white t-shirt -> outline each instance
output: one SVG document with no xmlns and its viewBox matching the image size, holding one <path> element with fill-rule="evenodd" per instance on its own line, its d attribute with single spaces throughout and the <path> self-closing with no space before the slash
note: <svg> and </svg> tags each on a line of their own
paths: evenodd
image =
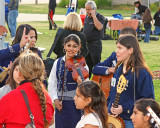
<svg viewBox="0 0 160 128">
<path fill-rule="evenodd" d="M 82 116 L 80 121 L 77 123 L 76 128 L 83 128 L 86 124 L 90 124 L 95 126 L 99 126 L 99 128 L 103 128 L 102 125 L 102 124 L 101 120 L 100 120 L 98 115 L 96 113 L 92 114 L 94 113 L 91 113 L 85 116 L 84 115 Z"/>
</svg>

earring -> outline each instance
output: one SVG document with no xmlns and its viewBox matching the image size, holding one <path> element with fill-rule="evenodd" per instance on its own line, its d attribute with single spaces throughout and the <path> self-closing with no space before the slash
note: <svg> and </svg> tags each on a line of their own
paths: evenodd
<svg viewBox="0 0 160 128">
<path fill-rule="evenodd" d="M 63 49 L 63 53 L 66 53 L 66 51 L 64 47 Z"/>
<path fill-rule="evenodd" d="M 80 55 L 81 51 L 79 50 L 78 49 L 77 55 Z"/>
</svg>

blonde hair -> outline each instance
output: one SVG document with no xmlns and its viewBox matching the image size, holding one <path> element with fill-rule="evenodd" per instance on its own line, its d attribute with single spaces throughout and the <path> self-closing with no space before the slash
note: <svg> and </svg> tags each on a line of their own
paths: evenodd
<svg viewBox="0 0 160 128">
<path fill-rule="evenodd" d="M 44 79 L 44 77 L 45 69 L 44 64 L 42 60 L 37 54 L 33 53 L 30 53 L 26 54 L 22 54 L 21 57 L 19 64 L 19 70 L 23 76 L 25 80 L 31 81 L 32 83 L 32 85 L 36 92 L 40 100 L 41 108 L 44 118 L 44 122 L 45 126 L 44 126 L 45 128 L 47 124 L 48 126 L 48 121 L 46 119 L 46 100 L 45 95 L 42 88 L 41 81 L 45 80 Z"/>
<path fill-rule="evenodd" d="M 64 23 L 63 27 L 64 29 L 68 29 L 77 31 L 81 31 L 82 26 L 82 22 L 80 16 L 81 15 L 76 14 L 78 13 L 72 12 L 68 14 Z"/>
</svg>

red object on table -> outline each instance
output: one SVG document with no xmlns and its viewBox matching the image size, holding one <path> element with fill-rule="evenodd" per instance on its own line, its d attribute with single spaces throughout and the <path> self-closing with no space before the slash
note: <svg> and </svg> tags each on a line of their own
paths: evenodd
<svg viewBox="0 0 160 128">
<path fill-rule="evenodd" d="M 80 15 L 80 17 L 82 21 L 82 25 L 84 25 L 84 22 L 86 15 Z"/>
<path fill-rule="evenodd" d="M 126 27 L 131 27 L 136 30 L 138 26 L 138 20 L 128 19 L 122 19 L 124 20 L 120 19 L 118 20 L 111 20 L 109 21 L 109 25 L 112 31 L 113 30 L 121 30 Z"/>
</svg>

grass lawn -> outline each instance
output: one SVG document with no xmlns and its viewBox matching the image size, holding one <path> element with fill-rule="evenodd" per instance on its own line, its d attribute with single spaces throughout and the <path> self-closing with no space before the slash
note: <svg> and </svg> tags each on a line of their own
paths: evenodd
<svg viewBox="0 0 160 128">
<path fill-rule="evenodd" d="M 112 16 L 114 14 L 122 14 L 123 17 L 130 17 L 133 12 L 134 14 L 134 6 L 114 6 L 110 9 L 97 9 L 97 11 L 101 14 L 105 16 Z M 20 4 L 19 9 L 19 13 L 35 13 L 44 14 L 48 14 L 48 4 L 36 4 L 38 5 L 34 4 Z M 56 7 L 55 12 L 55 14 L 65 15 L 67 11 L 67 8 L 63 7 L 65 8 L 60 7 Z M 156 14 L 154 13 L 156 12 L 152 11 L 152 15 Z M 80 8 L 79 10 L 78 8 L 77 13 L 79 13 Z"/>
<path fill-rule="evenodd" d="M 139 42 L 139 43 L 145 58 L 146 62 L 151 70 L 153 71 L 156 70 L 160 70 L 160 41 L 150 41 L 150 43 L 144 43 L 143 41 Z M 28 23 L 37 29 L 37 31 L 42 33 L 44 34 L 38 35 L 37 46 L 44 47 L 47 49 L 42 54 L 44 60 L 53 42 L 56 32 L 56 30 L 49 30 L 48 22 L 24 22 L 24 24 Z M 22 13 L 43 13 L 43 14 L 48 12 L 48 5 L 20 5 L 19 12 Z M 116 47 L 115 42 L 116 44 L 116 40 L 103 40 L 103 44 L 102 59 L 101 61 L 105 60 L 114 50 L 115 52 Z M 132 11 L 106 10 L 98 10 L 107 16 L 110 16 L 115 13 L 119 13 L 123 15 L 121 16 L 129 16 L 132 12 Z M 154 85 L 156 101 L 158 101 L 160 104 L 160 79 L 158 80 L 154 80 Z M 66 12 L 66 8 L 58 8 L 60 7 L 56 8 L 56 14 L 65 14 Z M 60 22 L 56 22 L 59 27 L 61 27 L 63 26 L 63 22 L 59 21 Z M 7 36 L 6 41 L 11 41 L 8 39 L 10 37 L 8 33 L 8 37 Z M 54 58 L 57 56 L 54 54 L 50 55 Z M 107 30 L 108 35 L 109 34 L 109 30 Z M 18 23 L 18 25 L 22 24 L 23 23 Z"/>
</svg>

